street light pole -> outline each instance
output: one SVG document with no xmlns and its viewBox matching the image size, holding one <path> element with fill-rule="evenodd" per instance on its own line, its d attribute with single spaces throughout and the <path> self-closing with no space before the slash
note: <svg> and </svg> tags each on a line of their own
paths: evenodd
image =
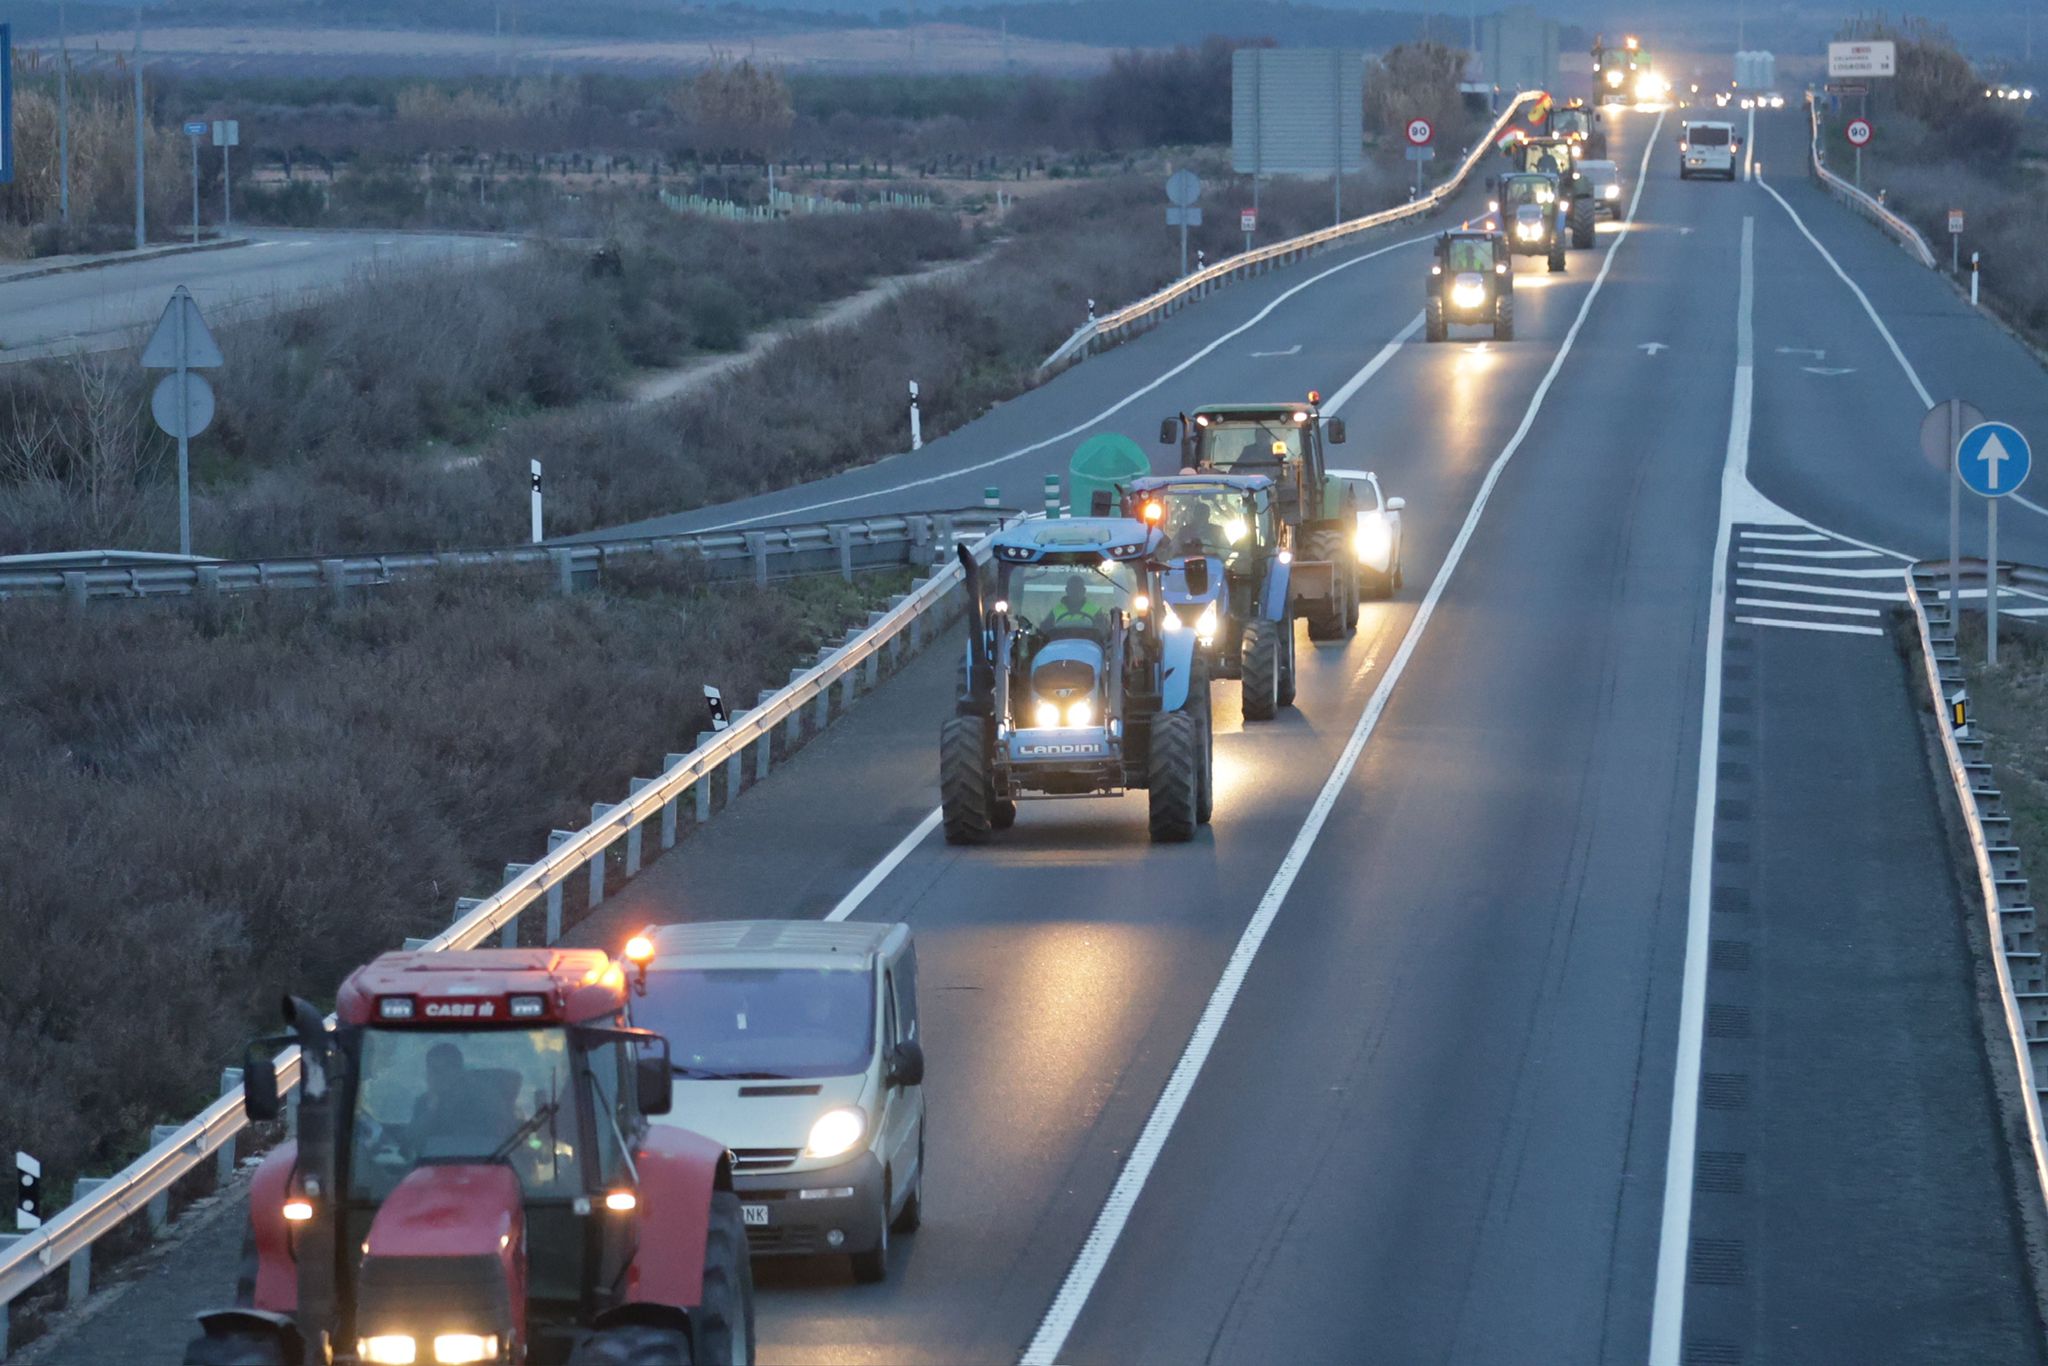
<svg viewBox="0 0 2048 1366">
<path fill-rule="evenodd" d="M 142 35 L 143 5 L 138 1 L 136 8 L 134 50 L 133 54 L 135 117 L 134 134 L 135 201 L 135 249 L 140 250 L 146 246 L 145 179 L 145 127 L 144 86 L 142 68 Z"/>
<path fill-rule="evenodd" d="M 68 228 L 70 222 L 68 134 L 69 114 L 68 83 L 68 24 L 66 0 L 60 0 L 59 7 L 60 30 L 60 59 L 58 75 L 59 99 L 59 119 L 58 140 L 60 180 L 60 222 Z"/>
</svg>

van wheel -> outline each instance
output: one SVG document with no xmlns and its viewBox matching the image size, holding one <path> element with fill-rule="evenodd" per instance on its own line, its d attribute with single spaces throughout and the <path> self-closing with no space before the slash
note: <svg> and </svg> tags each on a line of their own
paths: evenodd
<svg viewBox="0 0 2048 1366">
<path fill-rule="evenodd" d="M 917 1175 L 914 1184 L 893 1224 L 894 1231 L 901 1233 L 914 1233 L 922 1224 L 922 1192 L 926 1169 L 924 1125 L 921 1121 L 919 1130 Z"/>
<path fill-rule="evenodd" d="M 886 1280 L 888 1272 L 888 1256 L 890 1225 L 888 1210 L 889 1197 L 885 1190 L 883 1214 L 877 1246 L 867 1251 L 851 1254 L 852 1271 L 856 1282 L 864 1284 L 876 1284 Z"/>
</svg>

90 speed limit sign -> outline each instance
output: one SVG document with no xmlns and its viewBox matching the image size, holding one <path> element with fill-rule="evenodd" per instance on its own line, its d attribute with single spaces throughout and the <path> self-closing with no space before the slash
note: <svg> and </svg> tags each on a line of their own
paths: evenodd
<svg viewBox="0 0 2048 1366">
<path fill-rule="evenodd" d="M 1845 130 L 1846 139 L 1853 146 L 1859 148 L 1870 144 L 1873 134 L 1873 127 L 1867 119 L 1859 117 L 1849 121 Z"/>
<path fill-rule="evenodd" d="M 1408 121 L 1405 131 L 1407 140 L 1411 145 L 1418 146 L 1426 145 L 1432 141 L 1434 130 L 1430 121 L 1424 118 L 1415 118 Z"/>
</svg>

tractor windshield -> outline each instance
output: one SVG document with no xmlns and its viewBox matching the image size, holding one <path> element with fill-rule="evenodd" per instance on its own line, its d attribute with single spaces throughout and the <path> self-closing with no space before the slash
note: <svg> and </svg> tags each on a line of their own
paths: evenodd
<svg viewBox="0 0 2048 1366">
<path fill-rule="evenodd" d="M 1493 245 L 1489 239 L 1469 238 L 1453 238 L 1448 245 L 1446 269 L 1452 273 L 1488 272 L 1493 264 Z"/>
<path fill-rule="evenodd" d="M 370 1029 L 363 1034 L 353 1122 L 349 1198 L 360 1201 L 379 1202 L 422 1161 L 509 1161 L 528 1196 L 574 1196 L 582 1191 L 568 1039 L 563 1030 L 440 1031 Z"/>
<path fill-rule="evenodd" d="M 1271 421 L 1223 423 L 1197 427 L 1196 462 L 1198 466 L 1227 472 L 1258 473 L 1270 471 L 1281 462 L 1302 459 L 1302 426 L 1277 417 Z"/>
<path fill-rule="evenodd" d="M 1015 620 L 1047 632 L 1056 631 L 1106 633 L 1111 610 L 1129 610 L 1133 596 L 1141 589 L 1138 566 L 1128 562 L 1096 559 L 1088 562 L 1060 561 L 1004 566 L 1002 593 Z"/>
<path fill-rule="evenodd" d="M 1166 538 L 1167 552 L 1173 556 L 1214 555 L 1229 561 L 1261 545 L 1261 531 L 1246 497 L 1232 488 L 1213 491 L 1180 490 L 1166 494 L 1162 529 Z"/>
<path fill-rule="evenodd" d="M 852 968 L 681 968 L 650 971 L 645 998 L 635 1005 L 635 1022 L 670 1039 L 676 1075 L 693 1080 L 772 1080 L 847 1076 L 863 1072 L 872 1053 L 874 992 L 869 972 Z"/>
<path fill-rule="evenodd" d="M 1525 169 L 1530 172 L 1568 176 L 1571 170 L 1571 155 L 1568 145 L 1560 143 L 1550 144 L 1531 144 L 1526 149 Z"/>
<path fill-rule="evenodd" d="M 1553 133 L 1562 136 L 1587 136 L 1590 132 L 1590 123 L 1588 111 L 1581 109 L 1566 109 L 1553 112 L 1551 121 Z"/>
<path fill-rule="evenodd" d="M 1555 187 L 1549 180 L 1530 177 L 1519 177 L 1505 180 L 1502 186 L 1502 204 L 1510 210 L 1525 205 L 1547 206 L 1555 201 L 1556 195 Z"/>
</svg>

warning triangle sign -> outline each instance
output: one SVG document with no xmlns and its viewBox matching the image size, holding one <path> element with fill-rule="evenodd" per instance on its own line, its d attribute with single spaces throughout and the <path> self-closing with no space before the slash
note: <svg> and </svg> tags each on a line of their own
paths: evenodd
<svg viewBox="0 0 2048 1366">
<path fill-rule="evenodd" d="M 142 354 L 141 367 L 147 369 L 193 369 L 220 368 L 224 363 L 224 358 L 197 305 L 183 285 L 175 290 Z"/>
</svg>

